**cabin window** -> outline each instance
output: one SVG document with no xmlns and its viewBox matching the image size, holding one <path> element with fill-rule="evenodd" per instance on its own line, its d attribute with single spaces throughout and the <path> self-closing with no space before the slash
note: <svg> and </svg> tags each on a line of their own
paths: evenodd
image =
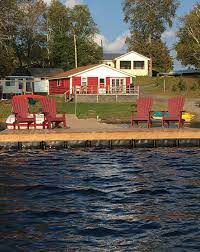
<svg viewBox="0 0 200 252">
<path fill-rule="evenodd" d="M 104 78 L 100 78 L 99 81 L 99 87 L 101 88 L 105 88 L 105 79 Z"/>
<path fill-rule="evenodd" d="M 134 61 L 133 64 L 134 69 L 144 69 L 144 61 Z"/>
<path fill-rule="evenodd" d="M 104 78 L 100 78 L 100 84 L 104 84 L 105 83 L 105 79 Z"/>
<path fill-rule="evenodd" d="M 120 69 L 131 69 L 131 61 L 120 61 Z"/>
<path fill-rule="evenodd" d="M 15 79 L 11 78 L 10 80 L 10 78 L 6 78 L 6 82 L 5 85 L 8 86 L 15 86 Z"/>
<path fill-rule="evenodd" d="M 87 78 L 86 77 L 82 77 L 81 84 L 82 87 L 86 87 L 87 85 Z"/>
<path fill-rule="evenodd" d="M 31 92 L 32 90 L 31 86 L 31 82 L 26 82 L 26 92 Z"/>
<path fill-rule="evenodd" d="M 6 86 L 10 86 L 10 79 L 6 79 L 6 83 L 5 84 Z"/>
<path fill-rule="evenodd" d="M 57 85 L 58 87 L 61 86 L 61 80 L 57 80 Z"/>
<path fill-rule="evenodd" d="M 19 89 L 23 89 L 23 78 L 19 78 L 21 79 L 18 79 L 18 85 Z"/>
</svg>

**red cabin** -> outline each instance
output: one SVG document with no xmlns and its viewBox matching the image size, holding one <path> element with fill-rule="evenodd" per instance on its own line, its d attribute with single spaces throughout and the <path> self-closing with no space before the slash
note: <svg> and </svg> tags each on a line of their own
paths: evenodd
<svg viewBox="0 0 200 252">
<path fill-rule="evenodd" d="M 135 76 L 132 75 L 104 64 L 99 64 L 97 65 L 90 65 L 81 67 L 74 69 L 58 74 L 53 77 L 49 79 L 49 94 L 62 94 L 66 93 L 71 94 L 75 93 L 92 94 L 127 94 L 135 92 L 132 85 Z"/>
</svg>

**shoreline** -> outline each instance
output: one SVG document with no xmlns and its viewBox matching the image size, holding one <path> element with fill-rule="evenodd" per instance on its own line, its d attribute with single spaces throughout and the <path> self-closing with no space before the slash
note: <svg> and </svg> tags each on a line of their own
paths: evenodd
<svg viewBox="0 0 200 252">
<path fill-rule="evenodd" d="M 5 130 L 0 133 L 0 148 L 15 148 L 19 149 L 26 148 L 39 148 L 43 149 L 48 148 L 59 148 L 82 147 L 127 147 L 129 148 L 140 147 L 200 147 L 200 129 L 193 129 L 189 128 L 185 129 L 164 129 L 160 128 L 142 129 L 135 129 L 131 128 L 125 129 L 121 128 L 109 129 L 93 129 L 91 128 L 86 130 L 74 129 L 32 130 Z"/>
</svg>

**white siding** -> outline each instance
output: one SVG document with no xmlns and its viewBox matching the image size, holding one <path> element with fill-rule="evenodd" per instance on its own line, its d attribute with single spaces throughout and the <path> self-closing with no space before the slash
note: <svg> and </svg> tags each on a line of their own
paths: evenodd
<svg viewBox="0 0 200 252">
<path fill-rule="evenodd" d="M 1 85 L 3 88 L 3 94 L 20 94 L 22 93 L 22 89 L 19 89 L 19 85 L 18 82 L 14 82 L 13 85 L 10 86 L 6 85 L 6 82 L 11 82 L 11 79 L 10 81 L 6 81 L 5 79 L 3 80 L 1 80 Z"/>
<path fill-rule="evenodd" d="M 137 76 L 147 76 L 148 74 L 148 65 L 149 60 L 148 58 L 134 52 L 130 52 L 130 53 L 123 55 L 118 59 L 116 61 L 116 68 L 119 69 L 120 69 L 120 61 L 131 61 L 131 69 L 121 69 L 124 71 L 130 74 L 133 74 Z M 144 61 L 144 69 L 134 69 L 133 66 L 133 62 L 135 61 Z"/>
<path fill-rule="evenodd" d="M 125 73 L 124 73 L 117 71 L 116 70 L 111 68 L 104 65 L 102 65 L 98 67 L 94 69 L 93 69 L 81 74 L 77 74 L 77 76 L 86 77 L 99 77 L 99 78 L 114 77 L 122 78 L 131 77 Z"/>
<path fill-rule="evenodd" d="M 110 65 L 108 66 L 115 67 L 115 65 L 113 61 L 111 60 L 103 60 L 103 64 Z"/>
<path fill-rule="evenodd" d="M 47 80 L 43 80 L 35 79 L 34 82 L 34 92 L 39 93 L 48 93 L 49 87 L 49 81 Z"/>
<path fill-rule="evenodd" d="M 148 58 L 143 56 L 143 55 L 138 54 L 134 52 L 129 52 L 131 53 L 128 53 L 123 56 L 123 55 L 118 59 L 116 60 L 130 61 L 128 60 L 133 61 L 133 60 L 136 61 L 143 61 L 148 60 Z"/>
</svg>

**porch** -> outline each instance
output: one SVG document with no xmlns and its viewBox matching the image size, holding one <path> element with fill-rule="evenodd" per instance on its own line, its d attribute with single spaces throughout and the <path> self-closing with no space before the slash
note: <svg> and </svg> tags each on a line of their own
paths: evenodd
<svg viewBox="0 0 200 252">
<path fill-rule="evenodd" d="M 131 85 L 127 87 L 113 86 L 111 85 L 109 88 L 100 86 L 100 87 L 93 86 L 89 85 L 91 86 L 74 86 L 72 90 L 68 90 L 65 94 L 65 101 L 67 101 L 70 99 L 74 98 L 76 102 L 87 102 L 85 103 L 91 102 L 91 103 L 95 102 L 99 103 L 122 102 L 133 102 L 139 95 L 139 86 L 131 86 Z"/>
</svg>

